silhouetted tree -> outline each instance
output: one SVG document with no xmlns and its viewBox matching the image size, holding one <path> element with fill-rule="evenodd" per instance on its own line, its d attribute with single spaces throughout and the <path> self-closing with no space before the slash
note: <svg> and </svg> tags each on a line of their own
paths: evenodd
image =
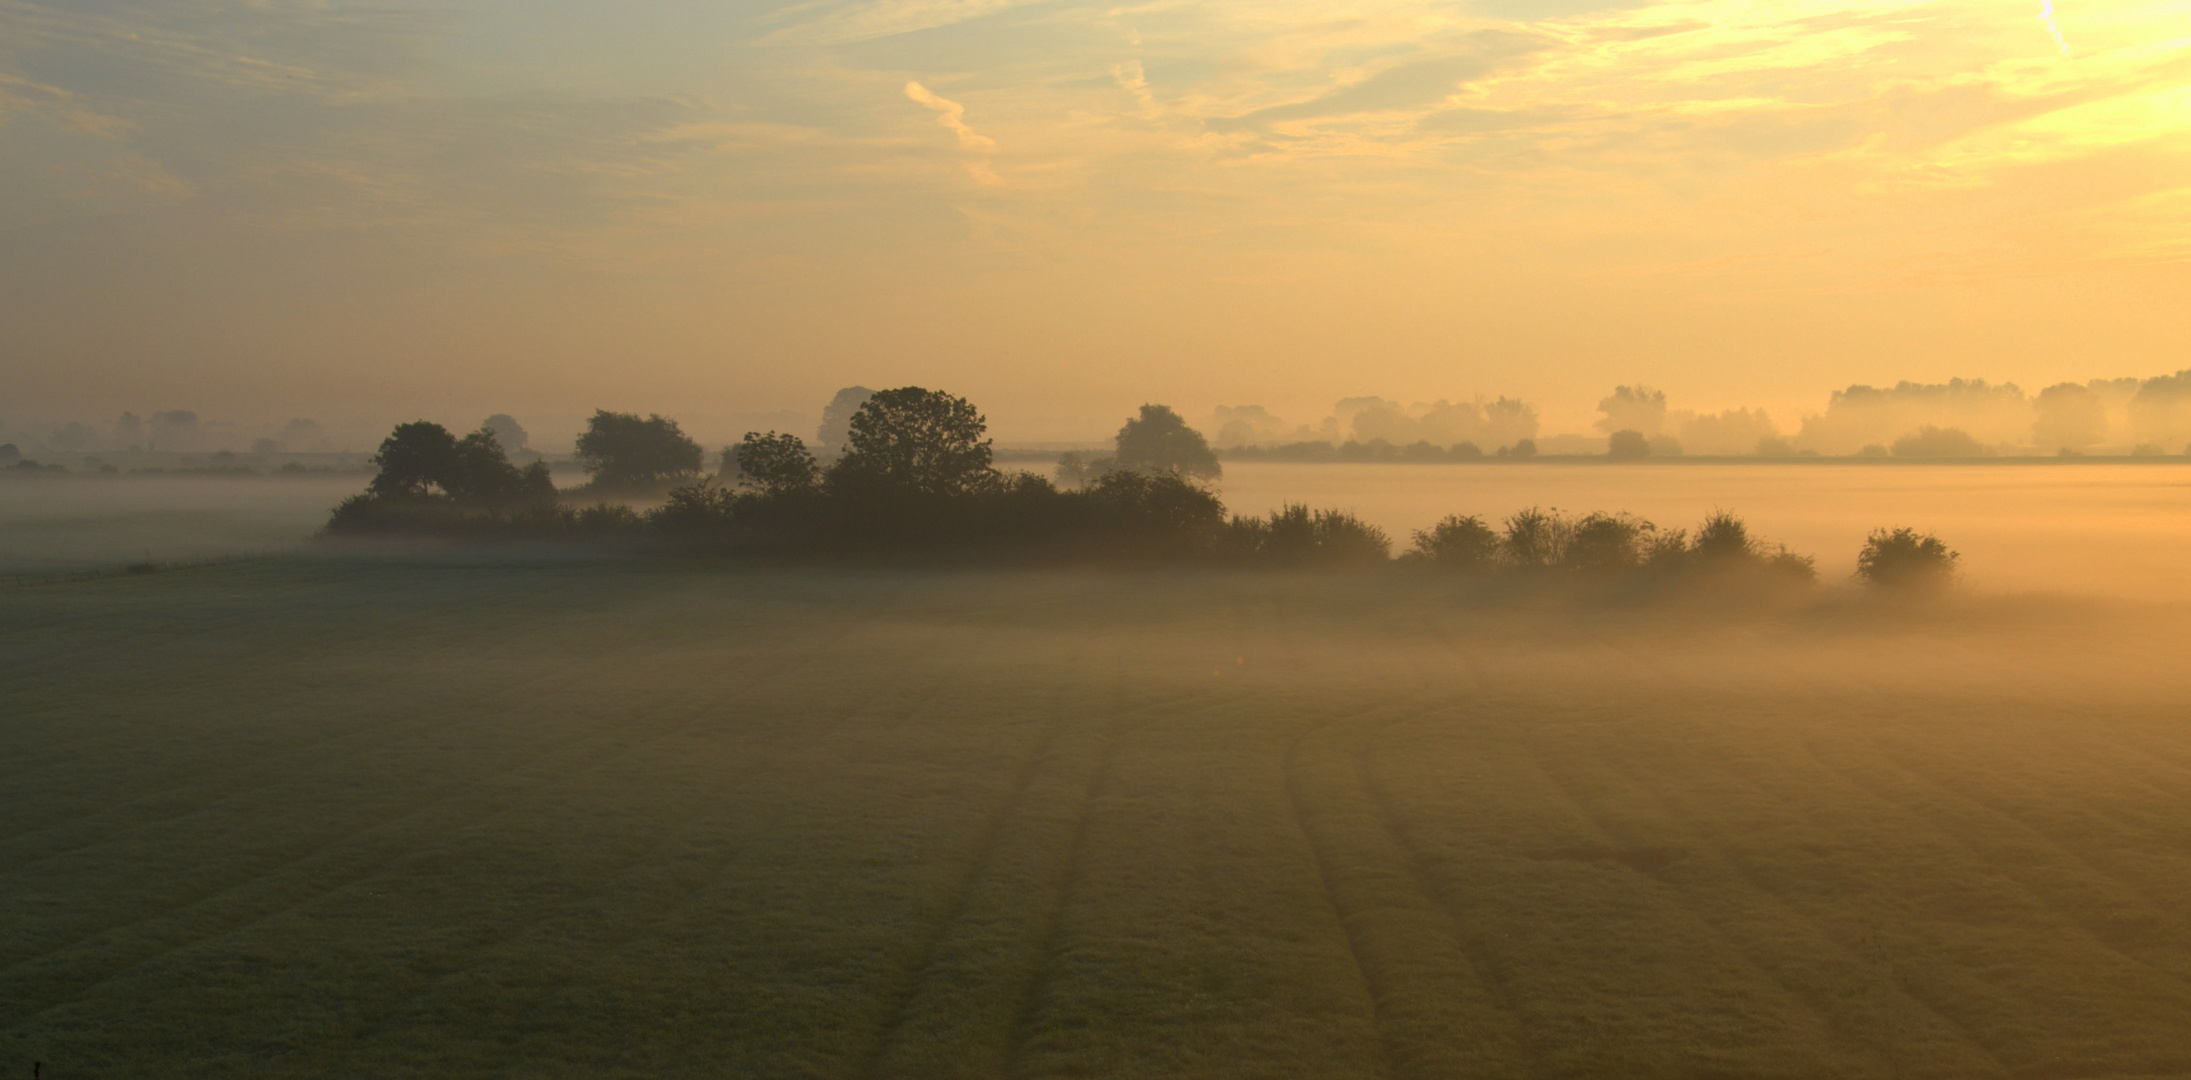
<svg viewBox="0 0 2191 1080">
<path fill-rule="evenodd" d="M 1608 456 L 1617 460 L 1634 460 L 1649 456 L 1652 451 L 1649 439 L 1640 431 L 1632 430 L 1614 431 L 1609 437 L 1608 446 Z"/>
<path fill-rule="evenodd" d="M 1312 510 L 1304 504 L 1289 504 L 1263 518 L 1237 516 L 1228 523 L 1218 545 L 1222 553 L 1257 563 L 1275 566 L 1337 566 L 1385 563 L 1390 557 L 1390 540 L 1383 531 L 1346 512 L 1335 510 Z"/>
<path fill-rule="evenodd" d="M 740 484 L 771 496 L 814 489 L 821 471 L 816 460 L 797 436 L 772 431 L 764 434 L 748 432 L 734 452 Z"/>
<path fill-rule="evenodd" d="M 1203 479 L 1216 479 L 1221 473 L 1220 463 L 1202 435 L 1191 428 L 1168 406 L 1144 404 L 1138 417 L 1129 419 L 1116 435 L 1116 460 L 1119 468 L 1147 472 L 1170 472 Z"/>
<path fill-rule="evenodd" d="M 529 433 L 514 418 L 507 414 L 497 413 L 481 423 L 482 430 L 490 432 L 505 451 L 513 453 L 528 449 Z"/>
<path fill-rule="evenodd" d="M 822 454 L 833 456 L 842 453 L 848 443 L 851 419 L 875 392 L 860 385 L 839 390 L 824 409 L 817 435 L 817 444 Z"/>
<path fill-rule="evenodd" d="M 969 401 L 943 392 L 906 387 L 876 392 L 856 411 L 848 425 L 848 447 L 829 472 L 830 483 L 845 490 L 887 488 L 930 495 L 962 495 L 994 485 L 999 479 L 991 466 L 992 455 L 984 418 Z"/>
<path fill-rule="evenodd" d="M 1655 528 L 1651 523 L 1627 514 L 1609 514 L 1600 512 L 1588 515 L 1573 525 L 1560 559 L 1563 566 L 1587 573 L 1606 573 L 1633 568 L 1643 561 L 1646 543 Z"/>
<path fill-rule="evenodd" d="M 600 410 L 593 415 L 577 442 L 577 458 L 593 475 L 594 485 L 610 489 L 630 489 L 652 487 L 699 472 L 705 455 L 699 444 L 685 435 L 675 421 L 654 414 L 646 417 Z"/>
<path fill-rule="evenodd" d="M 445 428 L 428 420 L 399 424 L 370 460 L 379 470 L 367 487 L 370 494 L 384 497 L 423 496 L 441 488 L 445 480 L 456 471 L 457 439 Z"/>
<path fill-rule="evenodd" d="M 1471 572 L 1487 569 L 1497 561 L 1499 536 L 1477 516 L 1449 515 L 1430 529 L 1415 531 L 1412 554 L 1441 568 Z"/>
<path fill-rule="evenodd" d="M 1961 556 L 1935 536 L 1906 527 L 1876 529 L 1869 536 L 1857 560 L 1857 574 L 1868 584 L 1875 587 L 1901 590 L 1938 588 L 1952 581 Z"/>
<path fill-rule="evenodd" d="M 21 460 L 22 456 L 18 447 L 13 443 L 0 443 L 0 465 L 11 465 Z"/>
</svg>

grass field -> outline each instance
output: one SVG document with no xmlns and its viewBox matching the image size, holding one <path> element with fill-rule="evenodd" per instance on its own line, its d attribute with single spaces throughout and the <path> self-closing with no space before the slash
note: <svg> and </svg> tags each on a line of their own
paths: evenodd
<svg viewBox="0 0 2191 1080">
<path fill-rule="evenodd" d="M 2191 764 L 2181 612 L 1993 598 L 1915 614 L 1842 603 L 1744 617 L 1548 604 L 1487 608 L 1408 579 L 748 572 L 662 563 L 419 558 L 275 560 L 0 590 L 0 1073 L 45 1061 L 45 1077 L 311 1076 L 1166 1077 L 2191 1076 Z"/>
</svg>

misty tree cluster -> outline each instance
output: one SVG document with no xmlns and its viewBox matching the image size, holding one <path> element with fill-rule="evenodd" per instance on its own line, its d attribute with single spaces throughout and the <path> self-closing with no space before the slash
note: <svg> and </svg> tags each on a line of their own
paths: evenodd
<svg viewBox="0 0 2191 1080">
<path fill-rule="evenodd" d="M 1478 516 L 1452 516 L 1414 535 L 1414 546 L 1404 557 L 1437 569 L 1470 574 L 1509 573 L 1528 574 L 1563 573 L 1600 576 L 1634 572 L 1704 574 L 1808 584 L 1817 578 L 1813 558 L 1753 538 L 1740 518 L 1722 511 L 1709 516 L 1693 531 L 1663 528 L 1633 515 L 1600 513 L 1573 516 L 1531 507 L 1515 513 L 1495 529 Z"/>
<path fill-rule="evenodd" d="M 514 466 L 491 426 L 461 437 L 422 420 L 397 426 L 372 459 L 379 470 L 365 493 L 340 504 L 328 525 L 333 534 L 411 533 L 546 538 L 614 535 L 688 549 L 777 558 L 934 559 L 1032 563 L 1126 561 L 1308 568 L 1393 565 L 1392 542 L 1382 531 L 1345 512 L 1291 504 L 1264 516 L 1231 515 L 1206 484 L 1220 468 L 1209 446 L 1168 407 L 1147 404 L 1119 430 L 1111 456 L 1061 462 L 1058 480 L 996 469 L 984 417 L 971 402 L 941 391 L 907 387 L 857 393 L 826 461 L 792 433 L 751 432 L 727 451 L 720 475 L 702 475 L 702 448 L 665 417 L 596 412 L 578 446 L 593 479 L 583 488 L 559 493 L 543 462 Z M 1801 585 L 1816 580 L 1812 558 L 1757 540 L 1733 514 L 1714 513 L 1694 529 L 1667 529 L 1628 514 L 1570 515 L 1532 507 L 1491 526 L 1478 516 L 1452 516 L 1417 534 L 1397 565 L 1449 574 L 1594 580 L 1640 575 Z M 1935 538 L 1905 528 L 1875 533 L 1858 564 L 1861 578 L 1883 588 L 1917 588 L 1949 581 L 1958 556 Z M 660 498 L 644 513 L 620 502 L 568 505 L 567 498 L 613 494 Z"/>
</svg>

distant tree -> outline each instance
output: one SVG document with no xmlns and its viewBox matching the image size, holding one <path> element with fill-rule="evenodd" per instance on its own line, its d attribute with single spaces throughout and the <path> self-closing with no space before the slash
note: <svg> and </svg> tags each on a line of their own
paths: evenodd
<svg viewBox="0 0 2191 1080">
<path fill-rule="evenodd" d="M 1760 457 L 1776 458 L 1794 456 L 1796 452 L 1792 443 L 1784 437 L 1777 435 L 1767 435 L 1759 437 L 1754 452 Z"/>
<path fill-rule="evenodd" d="M 1891 448 L 1892 456 L 1922 458 L 1958 458 L 1986 456 L 1987 449 L 1968 433 L 1958 428 L 1944 428 L 1925 424 L 1918 431 L 1895 441 Z"/>
<path fill-rule="evenodd" d="M 513 453 L 528 449 L 529 433 L 509 414 L 497 413 L 481 423 L 482 430 L 492 433 L 496 440 L 505 451 Z"/>
<path fill-rule="evenodd" d="M 1961 557 L 1937 537 L 1908 527 L 1880 528 L 1870 534 L 1857 562 L 1857 574 L 1869 585 L 1883 589 L 1916 590 L 1942 587 L 1951 582 Z"/>
<path fill-rule="evenodd" d="M 172 451 L 196 449 L 201 439 L 198 414 L 189 410 L 169 410 L 152 413 L 147 425 L 153 448 Z"/>
<path fill-rule="evenodd" d="M 0 465 L 12 465 L 22 460 L 22 455 L 18 447 L 13 443 L 0 443 Z"/>
<path fill-rule="evenodd" d="M 1595 423 L 1599 430 L 1611 433 L 1629 430 L 1638 432 L 1647 438 L 1659 434 L 1667 417 L 1667 401 L 1664 392 L 1640 385 L 1632 386 L 1617 386 L 1613 393 L 1599 402 L 1598 409 L 1605 415 Z"/>
<path fill-rule="evenodd" d="M 647 417 L 599 410 L 590 419 L 586 430 L 577 441 L 577 456 L 600 488 L 629 489 L 653 487 L 700 472 L 705 454 L 699 444 L 685 435 L 675 421 L 654 414 Z"/>
<path fill-rule="evenodd" d="M 47 439 L 54 447 L 65 450 L 82 451 L 95 448 L 99 440 L 98 432 L 88 425 L 78 421 L 71 421 L 58 426 Z"/>
<path fill-rule="evenodd" d="M 510 503 L 518 498 L 525 484 L 525 475 L 510 463 L 495 434 L 486 427 L 457 440 L 446 472 L 439 480 L 441 487 L 456 501 L 467 505 L 490 506 Z"/>
<path fill-rule="evenodd" d="M 2034 441 L 2039 447 L 2076 450 L 2103 441 L 2108 431 L 2107 409 L 2102 398 L 2087 386 L 2065 382 L 2043 389 L 2034 400 L 2035 417 L 2032 433 Z"/>
<path fill-rule="evenodd" d="M 1501 447 L 1496 456 L 1514 459 L 1526 459 L 1535 457 L 1538 450 L 1533 438 L 1524 438 L 1517 441 L 1509 447 Z"/>
<path fill-rule="evenodd" d="M 1117 460 L 1111 457 L 1095 456 L 1075 451 L 1061 454 L 1053 473 L 1058 484 L 1068 488 L 1082 488 L 1112 473 L 1117 467 Z"/>
<path fill-rule="evenodd" d="M 135 449 L 141 446 L 145 437 L 145 427 L 143 421 L 132 412 L 124 411 L 116 422 L 114 434 L 115 443 L 118 447 Z"/>
<path fill-rule="evenodd" d="M 385 497 L 421 496 L 435 492 L 456 469 L 457 441 L 449 431 L 437 423 L 416 421 L 398 425 L 370 460 L 380 470 L 367 487 L 370 494 Z"/>
<path fill-rule="evenodd" d="M 1471 572 L 1487 569 L 1496 562 L 1500 545 L 1498 535 L 1477 516 L 1449 515 L 1430 529 L 1415 531 L 1412 554 L 1441 568 Z"/>
<path fill-rule="evenodd" d="M 1641 432 L 1636 430 L 1618 430 L 1609 435 L 1608 448 L 1608 456 L 1617 460 L 1632 460 L 1644 458 L 1650 455 L 1652 451 L 1649 439 Z"/>
<path fill-rule="evenodd" d="M 276 439 L 263 437 L 254 440 L 251 446 L 251 453 L 260 457 L 268 456 L 282 452 L 285 448 L 283 443 Z"/>
<path fill-rule="evenodd" d="M 848 444 L 851 419 L 875 392 L 863 386 L 853 386 L 839 390 L 823 411 L 821 423 L 817 433 L 817 444 L 822 454 L 830 456 L 840 455 Z"/>
<path fill-rule="evenodd" d="M 855 412 L 848 426 L 847 448 L 828 474 L 832 484 L 853 488 L 883 487 L 934 495 L 962 495 L 991 486 L 997 481 L 984 416 L 968 401 L 941 391 L 906 387 L 876 392 Z"/>
<path fill-rule="evenodd" d="M 1119 468 L 1145 472 L 1169 472 L 1201 479 L 1215 479 L 1221 475 L 1221 465 L 1202 435 L 1190 427 L 1169 406 L 1144 404 L 1137 417 L 1128 420 L 1116 435 L 1116 460 Z"/>
<path fill-rule="evenodd" d="M 741 486 L 752 488 L 771 496 L 813 489 L 818 481 L 820 469 L 815 457 L 795 435 L 772 432 L 764 433 L 747 432 L 733 452 Z"/>
</svg>

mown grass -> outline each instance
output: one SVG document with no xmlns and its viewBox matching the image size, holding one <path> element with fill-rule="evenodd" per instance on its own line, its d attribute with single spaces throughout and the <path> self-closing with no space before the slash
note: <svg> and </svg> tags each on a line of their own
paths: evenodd
<svg viewBox="0 0 2191 1080">
<path fill-rule="evenodd" d="M 683 563 L 451 558 L 278 560 L 9 589 L 0 601 L 0 1068 L 42 1059 L 48 1076 L 1773 1076 L 2191 1075 L 2191 741 L 2180 725 L 2177 615 L 1981 601 L 1918 611 L 1835 604 L 1749 615 L 1501 601 L 1420 577 L 752 572 Z"/>
</svg>

